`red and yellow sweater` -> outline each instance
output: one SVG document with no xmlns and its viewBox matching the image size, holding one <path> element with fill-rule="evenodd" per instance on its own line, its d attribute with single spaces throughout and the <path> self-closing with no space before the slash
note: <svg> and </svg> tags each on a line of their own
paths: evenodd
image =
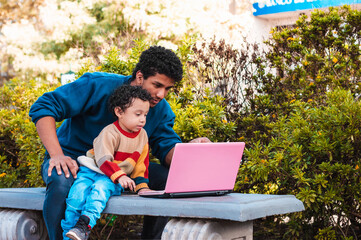
<svg viewBox="0 0 361 240">
<path fill-rule="evenodd" d="M 148 137 L 146 131 L 143 129 L 137 132 L 131 133 L 127 132 L 120 127 L 117 121 L 105 127 L 94 141 L 93 144 L 94 149 L 89 150 L 86 156 L 95 159 L 96 164 L 102 172 L 107 175 L 115 184 L 119 178 L 124 175 L 128 175 L 135 181 L 136 187 L 135 192 L 143 188 L 148 188 L 148 177 L 149 155 Z"/>
</svg>

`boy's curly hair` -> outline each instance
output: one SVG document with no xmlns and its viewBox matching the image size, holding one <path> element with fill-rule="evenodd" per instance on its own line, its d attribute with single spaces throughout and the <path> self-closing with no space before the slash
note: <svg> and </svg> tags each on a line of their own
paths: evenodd
<svg viewBox="0 0 361 240">
<path fill-rule="evenodd" d="M 114 91 L 109 98 L 108 103 L 109 109 L 115 116 L 115 111 L 113 110 L 117 107 L 120 107 L 123 112 L 129 107 L 130 107 L 134 100 L 135 99 L 140 99 L 144 101 L 150 101 L 152 98 L 149 92 L 141 87 L 139 86 L 123 85 L 114 90 Z"/>
<path fill-rule="evenodd" d="M 143 51 L 135 68 L 132 74 L 132 80 L 134 80 L 138 71 L 142 71 L 141 72 L 146 80 L 149 76 L 154 76 L 157 74 L 163 74 L 172 79 L 177 83 L 181 81 L 183 73 L 182 63 L 178 57 L 173 51 L 160 46 L 150 46 L 147 50 Z"/>
</svg>

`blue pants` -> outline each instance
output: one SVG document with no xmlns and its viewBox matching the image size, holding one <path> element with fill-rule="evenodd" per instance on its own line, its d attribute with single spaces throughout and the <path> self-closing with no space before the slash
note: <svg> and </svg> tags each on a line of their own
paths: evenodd
<svg viewBox="0 0 361 240">
<path fill-rule="evenodd" d="M 42 165 L 42 176 L 46 186 L 46 192 L 43 210 L 43 216 L 48 231 L 49 239 L 52 240 L 61 240 L 63 237 L 63 231 L 61 225 L 61 220 L 65 217 L 66 199 L 69 191 L 74 181 L 74 179 L 70 173 L 70 178 L 66 178 L 64 174 L 58 175 L 55 168 L 53 169 L 50 178 L 47 173 L 49 165 L 49 159 L 45 159 Z M 159 238 L 168 219 L 164 217 L 157 217 L 145 216 L 144 220 L 142 236 L 143 239 L 154 239 Z M 164 190 L 168 174 L 168 168 L 155 163 L 150 163 L 149 168 L 149 187 L 154 190 Z"/>
<path fill-rule="evenodd" d="M 77 175 L 77 177 L 69 192 L 66 202 L 67 205 L 65 213 L 65 219 L 60 222 L 63 229 L 63 235 L 64 239 L 68 239 L 65 235 L 76 223 L 81 215 L 85 215 L 89 217 L 90 221 L 89 225 L 93 228 L 100 216 L 106 206 L 106 204 L 111 196 L 119 196 L 124 190 L 120 184 L 113 183 L 108 176 L 95 172 L 86 167 L 81 166 Z"/>
</svg>

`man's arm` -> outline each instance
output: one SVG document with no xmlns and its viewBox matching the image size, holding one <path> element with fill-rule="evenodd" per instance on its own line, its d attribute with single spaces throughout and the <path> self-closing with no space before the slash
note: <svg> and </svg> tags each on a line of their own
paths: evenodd
<svg viewBox="0 0 361 240">
<path fill-rule="evenodd" d="M 66 177 L 69 178 L 69 169 L 74 178 L 76 178 L 78 167 L 76 161 L 67 156 L 65 156 L 62 150 L 57 137 L 55 119 L 52 117 L 48 116 L 42 118 L 37 121 L 36 126 L 38 134 L 44 146 L 47 150 L 50 156 L 48 174 L 48 176 L 51 176 L 51 173 L 54 167 L 56 168 L 58 175 L 61 175 L 63 170 Z"/>
<path fill-rule="evenodd" d="M 170 166 L 174 152 L 174 146 L 168 153 L 166 156 L 165 161 L 166 165 L 169 166 Z M 190 143 L 207 143 L 212 142 L 206 137 L 200 137 L 195 139 L 194 139 L 189 142 Z"/>
</svg>

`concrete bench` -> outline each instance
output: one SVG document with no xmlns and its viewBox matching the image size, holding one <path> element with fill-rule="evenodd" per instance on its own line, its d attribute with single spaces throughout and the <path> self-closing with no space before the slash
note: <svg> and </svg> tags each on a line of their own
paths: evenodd
<svg viewBox="0 0 361 240">
<path fill-rule="evenodd" d="M 168 216 L 173 218 L 168 223 L 165 228 L 162 235 L 162 239 L 239 239 L 249 240 L 253 238 L 253 220 L 264 217 L 274 215 L 285 214 L 304 210 L 303 203 L 297 199 L 292 195 L 273 195 L 232 193 L 224 196 L 191 198 L 165 199 L 155 199 L 143 198 L 133 194 L 125 194 L 111 198 L 108 203 L 104 213 L 119 215 L 137 215 Z M 47 239 L 47 234 L 41 213 L 45 194 L 45 188 L 5 188 L 0 190 L 0 239 L 5 239 L 9 240 L 18 239 Z"/>
</svg>

